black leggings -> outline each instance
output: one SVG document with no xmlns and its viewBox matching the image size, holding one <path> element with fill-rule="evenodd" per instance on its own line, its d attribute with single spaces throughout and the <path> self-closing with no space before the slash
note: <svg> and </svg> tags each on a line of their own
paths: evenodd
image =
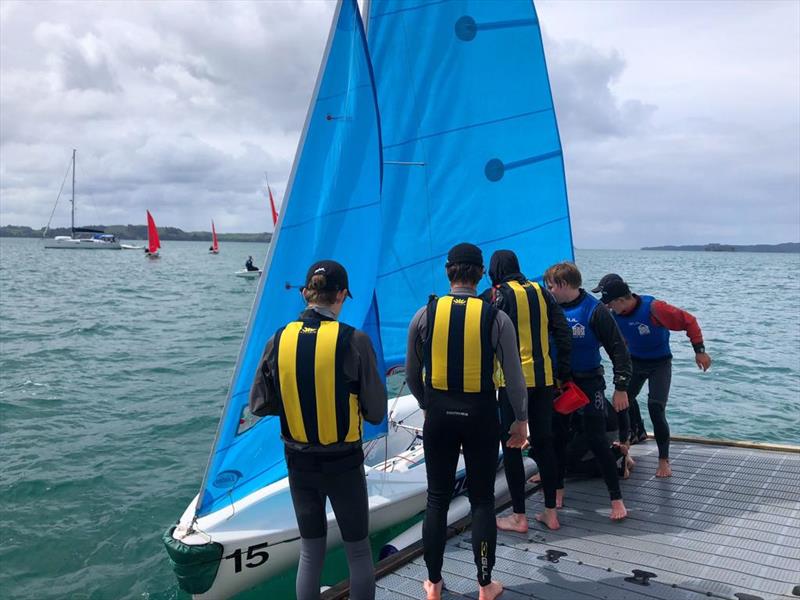
<svg viewBox="0 0 800 600">
<path fill-rule="evenodd" d="M 429 400 L 423 431 L 423 439 L 428 486 L 427 493 L 427 505 L 423 525 L 424 556 L 430 582 L 440 582 L 447 531 L 447 513 L 454 490 L 457 464 L 462 447 L 466 466 L 468 492 L 472 515 L 472 544 L 479 584 L 483 586 L 491 582 L 491 575 L 495 560 L 496 537 L 494 484 L 498 463 L 500 432 L 496 402 L 479 401 L 471 405 L 454 403 L 437 398 Z"/>
<path fill-rule="evenodd" d="M 605 384 L 603 376 L 584 379 L 576 379 L 576 383 L 589 398 L 589 404 L 572 415 L 565 416 L 554 412 L 555 445 L 558 462 L 558 488 L 563 488 L 567 465 L 567 445 L 570 435 L 570 428 L 573 427 L 579 435 L 583 436 L 585 444 L 593 453 L 598 463 L 611 500 L 622 499 L 616 462 L 606 438 L 607 402 L 604 392 Z"/>
<path fill-rule="evenodd" d="M 552 430 L 554 387 L 539 387 L 537 388 L 528 388 L 528 420 L 531 436 L 531 449 L 528 455 L 536 461 L 542 480 L 546 508 L 556 508 L 556 490 L 558 478 L 558 470 Z M 514 513 L 525 514 L 525 475 L 521 449 L 504 447 L 503 461 Z M 508 431 L 515 418 L 505 388 L 500 388 L 499 394 L 502 430 L 501 437 L 505 443 L 508 438 Z"/>
<path fill-rule="evenodd" d="M 671 357 L 656 361 L 649 361 L 633 360 L 633 373 L 629 387 L 629 399 L 631 406 L 635 406 L 635 410 L 641 420 L 638 403 L 636 399 L 646 381 L 648 382 L 648 409 L 652 423 L 660 459 L 669 459 L 670 428 L 666 419 L 665 410 L 668 399 L 671 382 Z M 642 423 L 642 432 L 644 428 Z"/>
</svg>

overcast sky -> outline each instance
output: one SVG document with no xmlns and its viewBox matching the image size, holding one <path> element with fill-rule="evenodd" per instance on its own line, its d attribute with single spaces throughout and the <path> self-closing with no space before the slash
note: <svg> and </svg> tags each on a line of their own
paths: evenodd
<svg viewBox="0 0 800 600">
<path fill-rule="evenodd" d="M 1 0 L 0 15 L 0 225 L 45 225 L 67 168 L 72 148 L 78 148 L 78 224 L 143 224 L 145 207 L 154 208 L 159 225 L 208 230 L 213 216 L 219 232 L 271 230 L 264 197 L 264 170 L 281 200 L 335 5 L 325 2 L 12 2 Z M 580 248 L 620 248 L 672 243 L 773 243 L 800 240 L 800 1 L 623 2 L 537 1 L 564 150 L 575 244 Z M 68 202 L 57 210 L 53 225 L 69 225 Z"/>
</svg>

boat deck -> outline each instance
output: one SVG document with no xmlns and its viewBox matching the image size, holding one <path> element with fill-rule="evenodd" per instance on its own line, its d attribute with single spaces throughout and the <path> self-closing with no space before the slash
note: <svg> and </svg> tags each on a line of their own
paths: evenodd
<svg viewBox="0 0 800 600">
<path fill-rule="evenodd" d="M 543 507 L 541 494 L 531 494 L 527 501 L 530 529 L 527 534 L 499 533 L 494 577 L 506 585 L 502 600 L 531 599 L 611 599 L 615 600 L 723 598 L 733 600 L 797 599 L 800 595 L 800 454 L 675 442 L 671 446 L 673 478 L 656 480 L 657 447 L 652 441 L 632 448 L 637 465 L 630 479 L 623 483 L 623 494 L 630 516 L 620 524 L 609 521 L 609 499 L 602 480 L 568 481 L 564 509 L 560 511 L 561 530 L 550 532 L 530 518 Z M 449 540 L 444 563 L 445 598 L 477 598 L 469 529 Z M 416 558 L 386 575 L 379 570 L 378 599 L 422 598 L 421 582 L 428 575 L 418 549 Z M 652 573 L 648 586 L 630 581 L 635 569 Z"/>
</svg>

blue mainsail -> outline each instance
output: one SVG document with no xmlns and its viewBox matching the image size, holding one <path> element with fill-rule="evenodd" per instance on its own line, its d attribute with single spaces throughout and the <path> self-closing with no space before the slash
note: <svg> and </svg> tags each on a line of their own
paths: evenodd
<svg viewBox="0 0 800 600">
<path fill-rule="evenodd" d="M 380 356 L 381 352 L 374 287 L 380 248 L 380 196 L 382 165 L 379 121 L 373 78 L 361 18 L 355 0 L 342 0 L 337 6 L 329 39 L 273 241 L 271 245 L 215 441 L 196 510 L 200 518 L 286 476 L 279 422 L 276 416 L 253 421 L 248 412 L 248 395 L 266 342 L 276 329 L 297 317 L 304 305 L 298 289 L 304 282 L 306 268 L 317 259 L 334 259 L 347 266 L 353 299 L 345 303 L 342 320 L 369 332 Z M 386 431 L 385 423 L 378 427 L 365 427 L 365 440 Z"/>
<path fill-rule="evenodd" d="M 462 240 L 479 244 L 487 257 L 496 249 L 514 249 L 527 276 L 539 278 L 548 265 L 573 258 L 563 159 L 537 15 L 531 0 L 444 0 L 370 0 L 367 31 L 381 115 L 384 162 L 382 202 L 382 247 L 377 286 L 384 354 L 388 367 L 403 363 L 408 322 L 431 293 L 445 293 L 448 288 L 443 266 L 448 248 Z"/>
</svg>

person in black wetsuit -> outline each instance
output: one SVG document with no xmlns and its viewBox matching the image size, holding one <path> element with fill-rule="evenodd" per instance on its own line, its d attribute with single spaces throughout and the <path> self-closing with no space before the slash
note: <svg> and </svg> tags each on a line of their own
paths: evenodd
<svg viewBox="0 0 800 600">
<path fill-rule="evenodd" d="M 296 320 L 279 329 L 267 342 L 249 397 L 250 411 L 257 416 L 279 415 L 291 495 L 301 538 L 299 563 L 296 582 L 296 597 L 300 600 L 319 599 L 320 579 L 325 556 L 327 527 L 326 500 L 330 500 L 342 537 L 350 571 L 350 598 L 370 600 L 375 596 L 374 570 L 368 533 L 369 512 L 362 445 L 363 420 L 376 424 L 382 421 L 386 413 L 386 393 L 370 338 L 365 333 L 337 320 L 346 297 L 350 296 L 347 273 L 342 265 L 333 261 L 319 261 L 310 267 L 303 290 L 308 307 Z"/>
<path fill-rule="evenodd" d="M 601 302 L 581 289 L 582 278 L 579 270 L 572 262 L 562 262 L 551 267 L 546 271 L 544 277 L 548 287 L 563 309 L 573 335 L 571 358 L 572 374 L 575 382 L 589 399 L 589 403 L 578 411 L 582 425 L 582 434 L 598 461 L 611 499 L 611 520 L 622 520 L 628 515 L 623 501 L 615 462 L 605 438 L 606 424 L 606 405 L 604 373 L 599 350 L 602 345 L 613 362 L 614 373 L 613 409 L 621 416 L 628 410 L 627 390 L 631 377 L 632 369 L 630 357 L 624 340 L 611 314 Z M 559 457 L 560 483 L 563 495 L 563 478 L 566 466 L 566 419 L 556 417 L 556 447 Z M 620 437 L 627 440 L 629 425 L 623 415 Z"/>
<path fill-rule="evenodd" d="M 258 267 L 254 266 L 253 262 L 253 258 L 252 256 L 248 256 L 248 258 L 245 264 L 246 270 L 249 271 L 259 271 Z"/>
<path fill-rule="evenodd" d="M 559 529 L 559 523 L 556 510 L 556 491 L 558 480 L 558 470 L 552 433 L 553 409 L 556 380 L 563 383 L 571 379 L 570 354 L 572 336 L 562 310 L 551 294 L 537 283 L 529 280 L 521 273 L 518 258 L 511 250 L 498 250 L 491 256 L 489 274 L 493 286 L 480 295 L 498 309 L 508 314 L 515 328 L 528 398 L 528 419 L 531 435 L 531 457 L 536 460 L 544 490 L 545 511 L 535 518 L 551 529 Z M 505 448 L 503 454 L 504 468 L 512 501 L 512 515 L 497 518 L 498 529 L 522 532 L 528 532 L 528 522 L 525 512 L 525 475 L 521 449 Z M 498 377 L 501 423 L 506 430 L 514 420 L 501 370 L 495 372 Z M 554 373 L 550 347 L 551 337 L 556 347 L 556 372 Z"/>
<path fill-rule="evenodd" d="M 514 327 L 508 316 L 477 297 L 476 287 L 484 272 L 481 249 L 474 245 L 462 242 L 448 252 L 446 271 L 451 287 L 449 294 L 440 298 L 434 296 L 414 316 L 409 326 L 406 363 L 406 378 L 410 390 L 425 413 L 423 439 L 428 486 L 427 505 L 423 525 L 424 557 L 429 577 L 423 584 L 428 600 L 439 600 L 443 588 L 442 569 L 447 528 L 447 514 L 455 483 L 455 475 L 460 453 L 463 449 L 472 515 L 472 544 L 477 573 L 480 600 L 492 600 L 502 593 L 502 584 L 491 579 L 495 558 L 496 536 L 494 482 L 497 469 L 500 434 L 493 370 L 495 357 L 499 361 L 505 376 L 508 400 L 516 419 L 510 428 L 507 446 L 521 448 L 527 439 L 527 395 L 518 352 Z"/>
</svg>

